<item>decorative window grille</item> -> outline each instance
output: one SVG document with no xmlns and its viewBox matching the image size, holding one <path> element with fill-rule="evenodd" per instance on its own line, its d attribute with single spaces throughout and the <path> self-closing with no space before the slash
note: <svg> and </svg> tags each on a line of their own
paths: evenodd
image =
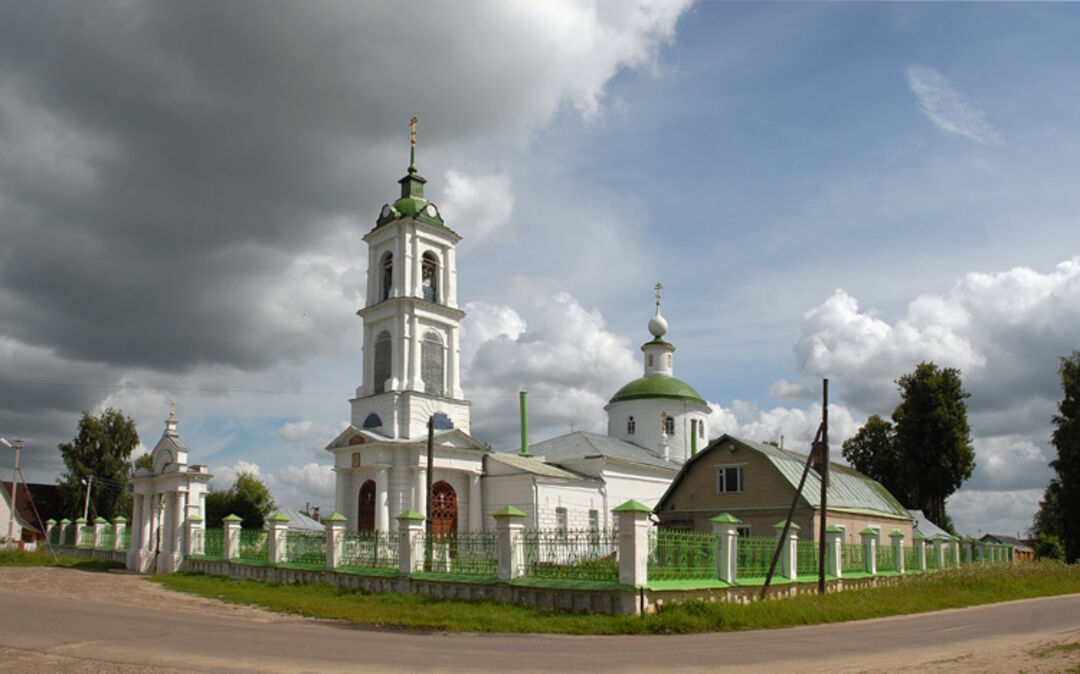
<svg viewBox="0 0 1080 674">
<path fill-rule="evenodd" d="M 393 257 L 392 253 L 388 252 L 383 256 L 382 267 L 382 282 L 381 297 L 384 301 L 390 298 L 392 286 L 393 272 Z"/>
<path fill-rule="evenodd" d="M 442 339 L 438 333 L 430 331 L 425 334 L 421 348 L 421 376 L 424 383 L 424 389 L 427 394 L 442 396 L 445 392 L 444 383 L 445 355 Z"/>
<path fill-rule="evenodd" d="M 438 266 L 437 259 L 434 254 L 428 252 L 423 254 L 422 259 L 422 277 L 423 299 L 433 302 L 438 302 Z"/>
<path fill-rule="evenodd" d="M 386 389 L 386 382 L 391 376 L 391 356 L 392 352 L 391 337 L 389 331 L 383 331 L 377 336 L 375 347 L 374 370 L 374 387 L 375 393 L 383 393 Z"/>
</svg>

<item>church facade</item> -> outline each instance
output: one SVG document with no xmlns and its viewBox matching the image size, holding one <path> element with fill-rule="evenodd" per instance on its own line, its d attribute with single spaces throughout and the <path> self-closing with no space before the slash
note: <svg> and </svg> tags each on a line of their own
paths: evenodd
<svg viewBox="0 0 1080 674">
<path fill-rule="evenodd" d="M 397 200 L 383 206 L 373 229 L 363 238 L 369 247 L 366 305 L 357 312 L 364 322 L 363 375 L 351 404 L 350 425 L 325 448 L 334 455 L 335 510 L 346 517 L 349 530 L 397 530 L 396 516 L 409 510 L 426 513 L 430 471 L 432 528 L 436 533 L 493 529 L 492 513 L 509 504 L 525 512 L 530 527 L 578 529 L 610 527 L 611 508 L 631 498 L 654 506 L 682 465 L 708 437 L 708 405 L 690 386 L 672 377 L 674 346 L 662 340 L 668 325 L 661 315 L 658 286 L 656 313 L 648 327 L 654 339 L 643 346 L 644 375 L 619 390 L 605 409 L 609 415 L 609 434 L 571 433 L 513 452 L 497 452 L 471 436 L 470 404 L 461 388 L 460 325 L 466 314 L 458 305 L 455 246 L 462 238 L 445 224 L 437 206 L 424 197 L 425 180 L 416 171 L 414 134 L 411 161 Z M 430 466 L 426 457 L 429 432 L 434 444 Z"/>
</svg>

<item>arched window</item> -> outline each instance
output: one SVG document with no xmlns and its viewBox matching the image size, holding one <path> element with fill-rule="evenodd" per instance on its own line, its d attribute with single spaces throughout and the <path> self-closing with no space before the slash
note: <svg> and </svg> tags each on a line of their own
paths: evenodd
<svg viewBox="0 0 1080 674">
<path fill-rule="evenodd" d="M 368 429 L 378 428 L 382 426 L 381 418 L 375 413 L 370 413 L 366 418 L 363 424 L 363 428 Z"/>
<path fill-rule="evenodd" d="M 697 425 L 699 438 L 704 438 L 704 420 L 699 420 Z"/>
<path fill-rule="evenodd" d="M 422 257 L 422 286 L 424 299 L 433 302 L 438 302 L 438 262 L 436 256 L 430 252 L 425 252 Z"/>
<path fill-rule="evenodd" d="M 393 257 L 392 253 L 388 252 L 383 256 L 382 263 L 382 278 L 381 299 L 385 301 L 390 298 L 391 291 L 393 280 Z"/>
<path fill-rule="evenodd" d="M 674 417 L 665 414 L 663 423 L 664 431 L 667 435 L 673 435 L 675 432 L 675 421 Z"/>
<path fill-rule="evenodd" d="M 653 367 L 654 363 L 654 358 L 653 354 L 649 354 L 648 357 L 648 365 L 650 368 Z"/>
<path fill-rule="evenodd" d="M 388 331 L 383 331 L 378 336 L 375 343 L 374 366 L 374 389 L 375 393 L 383 393 L 386 389 L 386 382 L 391 376 L 391 357 L 392 353 L 391 336 Z"/>
<path fill-rule="evenodd" d="M 425 333 L 421 348 L 421 377 L 424 383 L 424 393 L 440 396 L 444 395 L 444 371 L 445 357 L 442 338 L 437 332 L 429 331 Z"/>
<path fill-rule="evenodd" d="M 636 423 L 633 416 L 629 416 L 627 422 L 627 434 L 632 436 L 635 432 L 636 428 Z"/>
<path fill-rule="evenodd" d="M 672 356 L 671 354 L 667 354 L 667 366 L 670 370 L 672 367 Z"/>
<path fill-rule="evenodd" d="M 357 529 L 360 531 L 371 531 L 375 529 L 375 519 L 376 487 L 375 482 L 371 480 L 367 480 L 361 487 L 359 494 Z"/>
</svg>

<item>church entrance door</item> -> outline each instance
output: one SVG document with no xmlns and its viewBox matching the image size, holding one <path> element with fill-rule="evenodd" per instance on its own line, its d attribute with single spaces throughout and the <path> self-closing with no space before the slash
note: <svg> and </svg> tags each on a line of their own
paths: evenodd
<svg viewBox="0 0 1080 674">
<path fill-rule="evenodd" d="M 443 480 L 432 485 L 432 520 L 431 525 L 433 535 L 448 534 L 453 534 L 457 532 L 457 503 L 456 494 L 452 486 Z"/>
<path fill-rule="evenodd" d="M 359 501 L 357 529 L 360 531 L 373 531 L 375 528 L 375 512 L 376 490 L 375 482 L 371 480 L 367 480 L 362 486 L 359 493 Z"/>
</svg>

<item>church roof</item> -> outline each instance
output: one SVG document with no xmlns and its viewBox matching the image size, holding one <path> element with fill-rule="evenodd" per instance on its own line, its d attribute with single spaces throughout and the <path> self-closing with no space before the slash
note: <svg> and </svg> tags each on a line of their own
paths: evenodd
<svg viewBox="0 0 1080 674">
<path fill-rule="evenodd" d="M 676 471 L 680 464 L 669 460 L 664 460 L 652 452 L 637 445 L 604 435 L 581 431 L 576 431 L 529 446 L 531 452 L 544 456 L 548 463 L 560 464 L 564 462 L 594 458 L 613 459 Z"/>
<path fill-rule="evenodd" d="M 627 400 L 648 399 L 666 399 L 681 400 L 696 403 L 704 406 L 708 404 L 691 386 L 676 378 L 664 375 L 652 375 L 642 377 L 630 382 L 618 390 L 611 399 L 611 403 Z"/>
<path fill-rule="evenodd" d="M 523 456 L 519 453 L 499 452 L 490 454 L 488 458 L 513 468 L 526 472 L 547 477 L 580 480 L 596 480 L 594 478 L 564 469 L 546 462 L 546 457 L 534 455 Z"/>
</svg>

